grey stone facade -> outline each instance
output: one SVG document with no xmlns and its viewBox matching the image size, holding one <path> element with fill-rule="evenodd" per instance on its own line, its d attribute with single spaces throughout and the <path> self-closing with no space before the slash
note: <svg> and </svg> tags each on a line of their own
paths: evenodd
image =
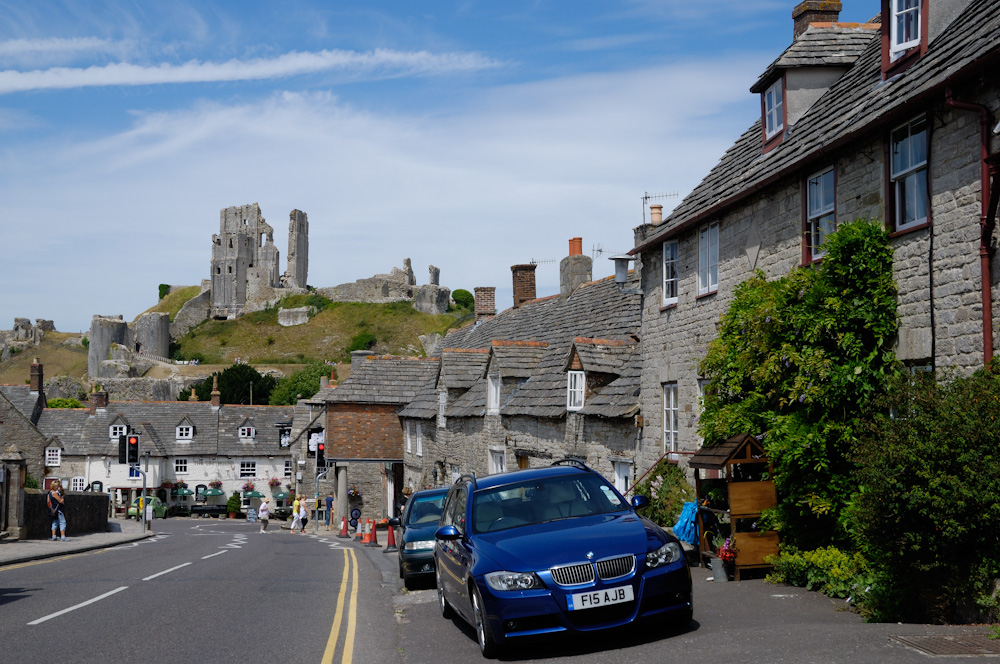
<svg viewBox="0 0 1000 664">
<path fill-rule="evenodd" d="M 871 30 L 857 61 L 806 109 L 778 146 L 763 147 L 760 121 L 749 129 L 694 191 L 660 225 L 635 228 L 636 254 L 641 266 L 643 298 L 641 335 L 644 347 L 642 376 L 643 450 L 665 450 L 664 386 L 676 387 L 678 412 L 676 448 L 680 462 L 702 445 L 697 430 L 701 385 L 698 365 L 715 334 L 718 320 L 729 305 L 733 288 L 759 268 L 770 280 L 812 260 L 805 233 L 808 178 L 829 167 L 835 170 L 835 220 L 840 225 L 862 217 L 886 221 L 891 230 L 895 196 L 890 176 L 890 133 L 911 120 L 928 117 L 927 171 L 929 223 L 892 233 L 893 272 L 898 288 L 899 335 L 895 351 L 907 363 L 967 373 L 983 366 L 984 354 L 996 348 L 996 338 L 984 340 L 980 252 L 982 129 L 976 109 L 951 107 L 946 92 L 965 103 L 985 105 L 994 125 L 1000 108 L 1000 86 L 989 78 L 975 83 L 983 52 L 957 50 L 966 39 L 983 51 L 998 52 L 997 41 L 976 41 L 976 29 L 990 35 L 1000 26 L 1000 7 L 974 2 L 955 18 L 965 26 L 943 33 L 920 59 L 879 90 L 882 77 L 879 30 Z M 698 296 L 699 230 L 718 223 L 718 290 Z M 677 242 L 677 301 L 663 301 L 663 243 Z M 1000 292 L 995 275 L 988 286 L 996 319 Z M 992 135 L 985 149 L 993 155 L 1000 144 Z M 998 266 L 995 257 L 990 261 L 993 275 Z M 987 241 L 996 246 L 995 232 Z"/>
</svg>

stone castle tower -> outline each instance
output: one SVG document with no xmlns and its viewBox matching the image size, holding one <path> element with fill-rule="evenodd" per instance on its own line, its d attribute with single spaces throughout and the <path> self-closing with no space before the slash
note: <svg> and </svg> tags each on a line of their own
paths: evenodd
<svg viewBox="0 0 1000 664">
<path fill-rule="evenodd" d="M 305 213 L 294 209 L 290 215 L 289 234 L 289 266 L 284 275 L 279 277 L 279 253 L 273 241 L 273 228 L 266 222 L 257 203 L 247 205 L 228 207 L 220 211 L 220 233 L 212 237 L 210 317 L 218 319 L 230 319 L 238 317 L 248 309 L 247 304 L 275 301 L 274 288 L 305 288 L 308 266 L 308 219 Z"/>
</svg>

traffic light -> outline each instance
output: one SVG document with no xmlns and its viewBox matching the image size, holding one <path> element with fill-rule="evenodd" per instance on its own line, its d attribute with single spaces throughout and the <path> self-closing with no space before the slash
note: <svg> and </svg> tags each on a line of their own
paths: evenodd
<svg viewBox="0 0 1000 664">
<path fill-rule="evenodd" d="M 318 442 L 316 448 L 316 465 L 317 469 L 325 468 L 326 464 L 325 455 L 325 442 Z"/>
<path fill-rule="evenodd" d="M 126 435 L 123 434 L 119 436 L 118 444 L 119 442 L 118 455 L 118 462 L 122 464 L 127 463 L 127 456 Z"/>
<path fill-rule="evenodd" d="M 139 445 L 139 434 L 128 434 L 126 437 L 126 453 L 127 463 L 132 464 L 138 464 L 140 460 Z"/>
</svg>

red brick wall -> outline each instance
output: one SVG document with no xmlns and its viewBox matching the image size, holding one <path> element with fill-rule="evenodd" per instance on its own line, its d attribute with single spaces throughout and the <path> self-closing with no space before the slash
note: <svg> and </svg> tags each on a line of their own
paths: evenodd
<svg viewBox="0 0 1000 664">
<path fill-rule="evenodd" d="M 328 449 L 327 456 L 332 458 L 349 459 L 365 459 L 374 458 L 403 460 L 404 433 L 397 415 L 398 406 L 392 405 L 357 404 L 338 404 L 330 403 L 328 407 L 328 416 L 326 434 Z"/>
</svg>

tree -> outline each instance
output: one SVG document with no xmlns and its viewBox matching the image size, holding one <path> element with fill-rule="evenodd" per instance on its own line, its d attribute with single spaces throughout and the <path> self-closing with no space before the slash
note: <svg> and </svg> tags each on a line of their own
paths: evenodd
<svg viewBox="0 0 1000 664">
<path fill-rule="evenodd" d="M 895 284 L 892 279 L 892 255 L 885 226 L 878 222 L 861 220 L 843 226 L 826 240 L 822 262 L 768 282 L 762 272 L 736 287 L 732 304 L 722 318 L 719 336 L 710 344 L 700 370 L 710 381 L 698 430 L 709 446 L 739 433 L 750 433 L 761 439 L 772 463 L 780 504 L 770 516 L 783 532 L 783 541 L 803 548 L 849 543 L 851 526 L 842 516 L 857 488 L 851 454 L 859 424 L 897 366 L 892 348 L 897 328 Z"/>
<path fill-rule="evenodd" d="M 226 404 L 265 404 L 269 403 L 271 393 L 277 382 L 273 376 L 261 374 L 251 366 L 247 364 L 240 363 L 231 366 L 221 372 L 214 373 L 206 380 L 194 386 L 199 401 L 207 401 L 211 399 L 214 376 L 218 376 L 218 381 L 221 403 Z M 187 400 L 192 390 L 188 389 L 180 392 L 178 400 Z"/>
<path fill-rule="evenodd" d="M 452 299 L 459 308 L 471 310 L 474 308 L 474 295 L 468 291 L 463 289 L 456 289 L 452 294 Z"/>
<path fill-rule="evenodd" d="M 270 395 L 270 405 L 294 405 L 298 398 L 310 398 L 320 390 L 320 379 L 325 376 L 330 376 L 332 367 L 321 363 L 314 363 L 279 380 Z"/>
</svg>

